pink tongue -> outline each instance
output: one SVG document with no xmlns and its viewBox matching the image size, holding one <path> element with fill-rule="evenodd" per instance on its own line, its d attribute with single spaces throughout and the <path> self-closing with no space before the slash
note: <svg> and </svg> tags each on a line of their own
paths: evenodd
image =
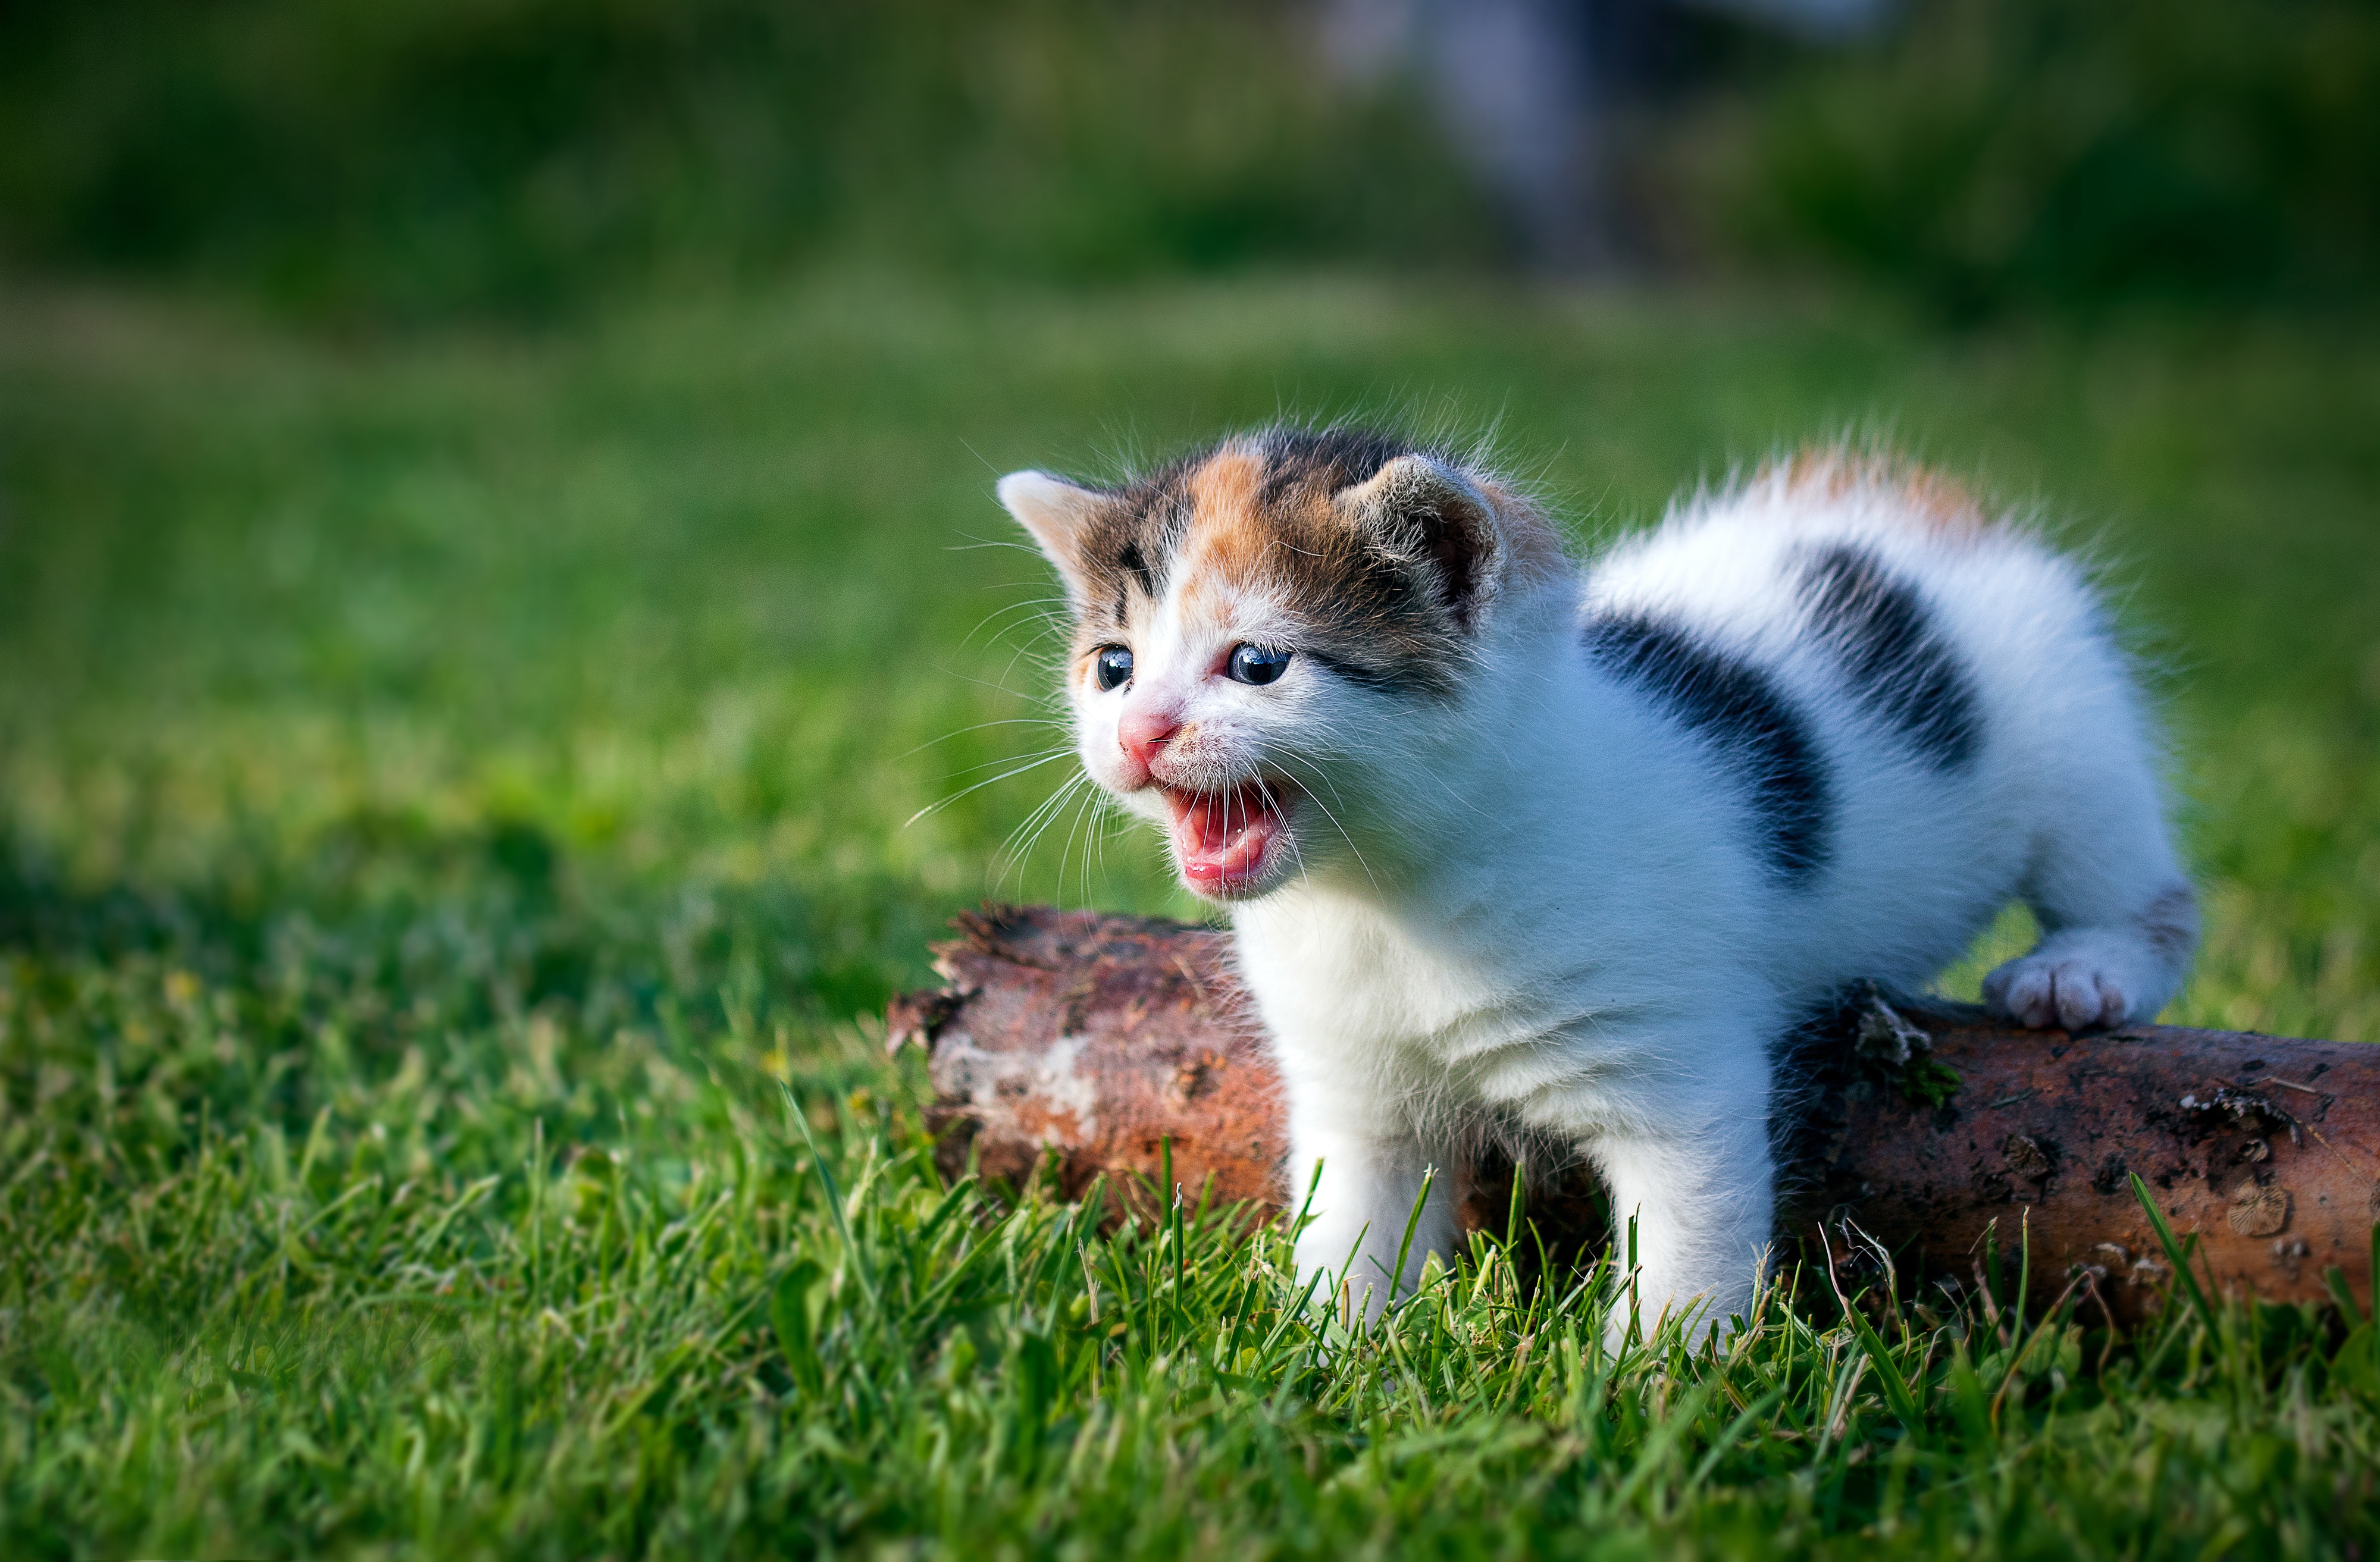
<svg viewBox="0 0 2380 1562">
<path fill-rule="evenodd" d="M 1249 786 L 1229 793 L 1172 794 L 1175 843 L 1184 877 L 1196 884 L 1225 887 L 1249 876 L 1281 821 L 1279 815 L 1259 788 Z"/>
</svg>

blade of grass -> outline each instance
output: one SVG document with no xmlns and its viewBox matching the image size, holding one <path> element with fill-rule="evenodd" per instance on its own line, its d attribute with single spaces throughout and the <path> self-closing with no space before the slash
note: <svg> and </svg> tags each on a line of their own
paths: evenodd
<svg viewBox="0 0 2380 1562">
<path fill-rule="evenodd" d="M 801 1107 L 786 1083 L 779 1081 L 779 1087 L 788 1112 L 812 1158 L 825 1190 L 827 1205 L 843 1246 L 851 1262 L 854 1275 L 873 1310 L 881 1306 L 869 1265 L 853 1237 L 838 1182 L 813 1137 Z"/>
<path fill-rule="evenodd" d="M 2135 1171 L 2130 1179 L 2136 1198 L 2144 1210 L 2189 1302 L 2210 1334 L 2216 1333 L 2216 1323 L 2213 1308 L 2190 1265 L 2188 1255 L 2165 1217 L 2156 1205 L 2143 1180 Z M 2375 1227 L 2375 1273 L 2380 1273 L 2380 1227 Z"/>
<path fill-rule="evenodd" d="M 1780 1386 L 1770 1390 L 1746 1406 L 1714 1442 L 1682 1489 L 1680 1495 L 1690 1495 L 1707 1479 L 1721 1459 L 1751 1424 L 1771 1411 L 1784 1397 L 1785 1389 Z"/>
<path fill-rule="evenodd" d="M 1435 1168 L 1425 1168 L 1419 1190 L 1412 1206 L 1400 1243 L 1393 1271 L 1389 1277 L 1389 1302 L 1391 1305 L 1395 1302 L 1414 1239 L 1437 1174 Z"/>
<path fill-rule="evenodd" d="M 1911 1386 L 1889 1354 L 1886 1345 L 1863 1313 L 1854 1307 L 1849 1313 L 1856 1336 L 1876 1369 L 1889 1408 L 1913 1435 L 1923 1430 L 1923 1414 Z"/>
<path fill-rule="evenodd" d="M 2325 1270 L 2325 1286 L 2349 1323 L 2350 1328 L 2363 1323 L 2363 1314 L 2355 1300 L 2343 1270 L 2336 1265 L 2329 1265 Z"/>
</svg>

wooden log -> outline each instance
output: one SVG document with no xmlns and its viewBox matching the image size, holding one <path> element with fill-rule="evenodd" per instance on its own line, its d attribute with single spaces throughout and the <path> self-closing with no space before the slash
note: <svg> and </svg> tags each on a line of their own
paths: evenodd
<svg viewBox="0 0 2380 1562">
<path fill-rule="evenodd" d="M 2114 1317 L 2130 1323 L 2158 1305 L 2169 1267 L 2131 1184 L 2137 1173 L 2178 1233 L 2193 1234 L 2216 1289 L 2272 1300 L 2321 1302 L 2330 1269 L 2370 1308 L 2374 1221 L 2380 1219 L 2380 1047 L 2150 1025 L 2088 1034 L 2011 1030 L 1970 1009 L 1868 996 L 1814 1023 L 1795 1047 L 1793 1074 L 1807 1083 L 1786 1126 L 1779 1239 L 1787 1247 L 1855 1265 L 1867 1243 L 1846 1241 L 1845 1221 L 1888 1250 L 1906 1278 L 1973 1283 L 1987 1229 L 2011 1261 L 2021 1240 L 2055 1286 L 2086 1271 Z M 945 1166 L 1021 1180 L 1049 1156 L 1069 1197 L 1103 1173 L 1132 1197 L 1131 1171 L 1155 1181 L 1170 1139 L 1173 1177 L 1188 1194 L 1280 1208 L 1285 1148 L 1278 1078 L 1220 931 L 1182 924 L 1035 908 L 989 908 L 956 924 L 962 937 L 934 951 L 945 987 L 894 1000 L 889 1043 L 925 1045 L 937 1099 L 929 1113 Z M 1592 1249 L 1604 1239 L 1602 1203 L 1588 1172 L 1532 1181 L 1528 1214 L 1559 1253 Z M 1488 1152 L 1453 1170 L 1463 1225 L 1504 1229 L 1513 1171 Z"/>
</svg>

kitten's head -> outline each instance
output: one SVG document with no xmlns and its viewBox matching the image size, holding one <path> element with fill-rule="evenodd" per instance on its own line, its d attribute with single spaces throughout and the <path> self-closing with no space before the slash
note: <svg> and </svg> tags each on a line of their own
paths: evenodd
<svg viewBox="0 0 2380 1562">
<path fill-rule="evenodd" d="M 1275 429 L 1226 440 L 1117 488 L 1082 487 L 1034 470 L 1003 478 L 999 498 L 1059 567 L 1075 620 L 1065 680 L 1086 771 L 1120 802 L 1165 826 L 1183 883 L 1196 894 L 1220 902 L 1263 895 L 1293 873 L 1353 854 L 1387 778 L 1462 696 L 1501 604 L 1566 571 L 1559 540 L 1524 502 L 1454 457 L 1365 430 Z"/>
</svg>

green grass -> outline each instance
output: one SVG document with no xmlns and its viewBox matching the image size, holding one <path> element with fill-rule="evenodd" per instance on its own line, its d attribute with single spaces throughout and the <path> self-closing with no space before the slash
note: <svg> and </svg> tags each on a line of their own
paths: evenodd
<svg viewBox="0 0 2380 1562">
<path fill-rule="evenodd" d="M 1297 278 L 1077 297 L 828 279 L 772 296 L 641 308 L 565 334 L 312 339 L 185 304 L 20 290 L 0 296 L 0 1549 L 12 1556 L 1053 1554 L 1919 1553 L 2373 1556 L 2380 1374 L 2323 1319 L 2178 1307 L 2147 1340 L 2109 1346 L 2051 1277 L 2006 1275 L 1994 1322 L 1948 1306 L 1888 1308 L 1874 1347 L 1823 1305 L 1769 1303 L 1758 1336 L 1715 1362 L 1664 1345 L 1597 1355 L 1609 1280 L 1527 1299 L 1489 1253 L 1360 1338 L 1296 1306 L 1276 1244 L 1208 1210 L 1106 1239 L 1047 1195 L 943 1189 L 918 1139 L 916 1064 L 884 1061 L 876 1011 L 948 914 L 985 893 L 1177 910 L 1145 843 L 1063 821 L 1014 863 L 1001 850 L 1063 767 L 993 783 L 904 829 L 910 815 L 1052 742 L 1037 716 L 1029 601 L 1048 589 L 989 498 L 995 473 L 1021 464 L 1088 465 L 1288 409 L 1399 408 L 1499 436 L 1585 535 L 1647 518 L 1674 487 L 1803 437 L 1874 428 L 2064 524 L 2108 560 L 2125 624 L 2155 660 L 2211 935 L 2178 1020 L 2380 1040 L 2380 355 L 2370 325 L 2133 323 L 2083 338 L 2022 329 L 1949 339 L 1837 304 L 1415 289 Z"/>
</svg>

